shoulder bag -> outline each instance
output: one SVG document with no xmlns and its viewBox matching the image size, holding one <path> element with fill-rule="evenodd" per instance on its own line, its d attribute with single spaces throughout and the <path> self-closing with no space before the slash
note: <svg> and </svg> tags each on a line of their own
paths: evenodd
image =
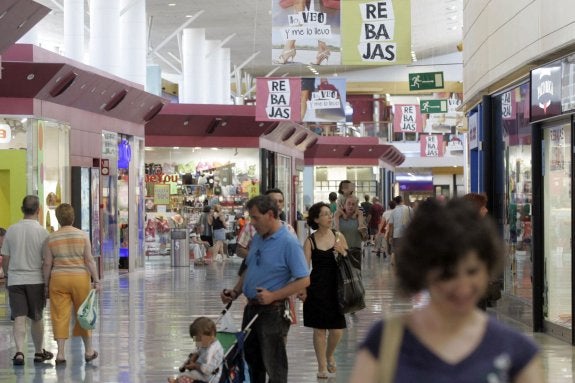
<svg viewBox="0 0 575 383">
<path fill-rule="evenodd" d="M 404 328 L 404 316 L 396 316 L 385 321 L 385 325 L 382 333 L 380 347 L 379 356 L 378 373 L 377 375 L 379 383 L 393 383 L 395 378 L 401 343 L 403 338 Z"/>
<path fill-rule="evenodd" d="M 340 312 L 344 314 L 356 312 L 365 308 L 364 296 L 365 290 L 361 278 L 361 271 L 352 265 L 352 262 L 349 255 L 347 257 L 340 254 L 337 259 L 338 265 L 338 286 L 337 290 L 338 296 L 338 303 Z"/>
</svg>

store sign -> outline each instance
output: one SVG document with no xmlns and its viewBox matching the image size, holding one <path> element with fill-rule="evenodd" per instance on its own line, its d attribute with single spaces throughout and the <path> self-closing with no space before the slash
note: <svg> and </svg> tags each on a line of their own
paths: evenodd
<svg viewBox="0 0 575 383">
<path fill-rule="evenodd" d="M 394 121 L 393 128 L 394 132 L 411 133 L 421 132 L 423 127 L 422 117 L 420 111 L 419 105 L 394 105 Z"/>
<path fill-rule="evenodd" d="M 420 153 L 421 157 L 443 157 L 443 137 L 440 135 L 424 135 L 420 137 Z"/>
<path fill-rule="evenodd" d="M 531 72 L 531 122 L 537 121 L 559 115 L 561 114 L 561 70 L 562 66 L 560 61 L 555 62 L 536 69 Z"/>
<path fill-rule="evenodd" d="M 412 91 L 425 90 L 436 89 L 440 89 L 444 88 L 444 79 L 443 72 L 430 72 L 426 73 L 409 73 L 409 90 Z"/>
<path fill-rule="evenodd" d="M 0 123 L 0 143 L 9 143 L 11 140 L 11 129 L 9 125 L 7 124 L 2 123 L 1 125 Z"/>
<path fill-rule="evenodd" d="M 168 183 L 172 182 L 177 183 L 179 180 L 179 175 L 177 174 L 151 174 L 153 175 L 146 174 L 145 177 L 145 182 L 148 183 Z"/>
</svg>

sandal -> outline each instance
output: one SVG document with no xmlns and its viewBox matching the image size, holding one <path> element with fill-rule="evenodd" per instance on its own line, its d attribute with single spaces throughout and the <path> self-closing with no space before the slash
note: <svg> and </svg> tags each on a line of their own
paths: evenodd
<svg viewBox="0 0 575 383">
<path fill-rule="evenodd" d="M 34 363 L 41 363 L 47 360 L 51 360 L 54 356 L 53 353 L 50 352 L 45 350 L 46 349 L 42 349 L 42 352 L 34 354 Z"/>
<path fill-rule="evenodd" d="M 91 356 L 85 356 L 85 362 L 88 363 L 97 358 L 98 356 L 98 352 L 94 350 Z"/>
<path fill-rule="evenodd" d="M 25 364 L 24 355 L 22 352 L 16 352 L 13 358 L 12 358 L 14 367 L 15 366 L 21 366 Z M 21 358 L 19 358 L 17 357 L 21 356 Z"/>
<path fill-rule="evenodd" d="M 337 367 L 335 361 L 332 363 L 328 362 L 327 365 L 327 369 L 329 373 L 335 373 L 337 371 Z"/>
</svg>

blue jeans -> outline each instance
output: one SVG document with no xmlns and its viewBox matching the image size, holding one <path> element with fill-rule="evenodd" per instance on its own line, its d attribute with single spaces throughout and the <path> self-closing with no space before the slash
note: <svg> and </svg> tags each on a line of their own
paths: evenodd
<svg viewBox="0 0 575 383">
<path fill-rule="evenodd" d="M 244 344 L 245 358 L 249 368 L 251 383 L 266 383 L 266 372 L 269 377 L 269 383 L 287 383 L 288 371 L 288 364 L 286 348 L 286 342 L 287 336 L 290 326 L 290 322 L 283 317 L 284 308 L 284 304 L 263 306 L 247 304 L 245 308 L 243 317 L 242 328 L 246 326 L 257 313 L 259 316 L 251 326 L 251 331 Z"/>
</svg>

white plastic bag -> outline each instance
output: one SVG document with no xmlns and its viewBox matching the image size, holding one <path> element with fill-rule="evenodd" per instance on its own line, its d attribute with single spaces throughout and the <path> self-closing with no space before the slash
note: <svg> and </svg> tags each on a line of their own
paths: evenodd
<svg viewBox="0 0 575 383">
<path fill-rule="evenodd" d="M 84 301 L 80 306 L 77 312 L 77 319 L 81 327 L 87 330 L 92 330 L 96 327 L 96 323 L 98 311 L 98 301 L 95 289 L 91 289 L 88 295 Z"/>
</svg>

